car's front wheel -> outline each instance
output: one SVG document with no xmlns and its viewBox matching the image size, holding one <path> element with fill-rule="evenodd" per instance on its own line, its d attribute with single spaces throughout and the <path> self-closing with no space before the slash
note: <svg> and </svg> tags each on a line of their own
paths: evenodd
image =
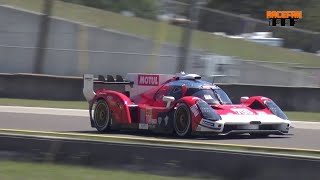
<svg viewBox="0 0 320 180">
<path fill-rule="evenodd" d="M 111 116 L 111 112 L 107 103 L 105 100 L 98 100 L 96 103 L 94 111 L 94 115 L 93 119 L 96 129 L 100 132 L 106 132 L 110 130 L 110 124 Z"/>
<path fill-rule="evenodd" d="M 181 137 L 185 137 L 191 134 L 191 116 L 189 108 L 186 104 L 182 103 L 177 108 L 174 115 L 174 121 L 173 126 L 174 124 L 174 129 L 177 135 Z"/>
</svg>

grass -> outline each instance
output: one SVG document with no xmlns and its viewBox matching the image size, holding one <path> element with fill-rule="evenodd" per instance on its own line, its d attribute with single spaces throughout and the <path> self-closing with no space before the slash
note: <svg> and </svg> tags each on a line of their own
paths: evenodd
<svg viewBox="0 0 320 180">
<path fill-rule="evenodd" d="M 320 113 L 310 112 L 285 112 L 289 118 L 289 119 L 293 120 L 306 121 L 320 121 Z"/>
<path fill-rule="evenodd" d="M 7 106 L 18 106 L 39 107 L 44 107 L 57 108 L 78 109 L 88 109 L 88 103 L 85 101 L 56 101 L 40 100 L 22 99 L 0 98 L 0 105 Z M 290 120 L 305 121 L 320 121 L 320 113 L 310 112 L 292 112 L 288 111 L 284 113 L 286 113 Z"/>
<path fill-rule="evenodd" d="M 83 6 L 57 1 L 56 1 L 54 6 L 53 15 L 67 19 L 81 22 L 103 28 L 112 29 L 123 32 L 139 36 L 153 39 L 162 42 L 166 42 L 174 44 L 179 44 L 182 30 L 180 27 L 174 26 L 164 23 L 159 23 L 154 21 L 133 17 L 127 17 L 119 14 Z M 193 35 L 192 44 L 193 48 L 197 48 L 210 51 L 219 54 L 239 57 L 243 59 L 258 60 L 265 61 L 299 63 L 314 67 L 320 67 L 320 58 L 310 53 L 298 52 L 294 52 L 288 49 L 268 46 L 236 39 L 231 39 L 212 35 L 206 32 L 194 31 Z M 29 0 L 25 1 L 21 0 L 0 0 L 0 3 L 14 6 L 38 12 L 41 12 L 43 0 Z"/>
<path fill-rule="evenodd" d="M 59 179 L 64 180 L 64 179 L 69 180 L 75 179 L 77 180 L 100 179 L 117 180 L 121 179 L 140 180 L 147 179 L 153 180 L 157 180 L 192 179 L 190 178 L 184 178 L 170 177 L 131 172 L 121 171 L 96 169 L 92 168 L 78 166 L 58 165 L 57 164 L 41 163 L 16 162 L 12 161 L 0 161 L 0 179 L 7 180 L 21 180 L 19 179 L 28 180 L 55 180 Z"/>
</svg>

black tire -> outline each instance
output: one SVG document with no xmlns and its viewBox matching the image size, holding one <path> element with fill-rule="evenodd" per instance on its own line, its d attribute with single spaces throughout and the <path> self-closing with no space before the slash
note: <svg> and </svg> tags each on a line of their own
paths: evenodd
<svg viewBox="0 0 320 180">
<path fill-rule="evenodd" d="M 175 132 L 178 136 L 182 137 L 186 137 L 190 135 L 191 133 L 191 116 L 189 107 L 186 104 L 182 103 L 177 108 L 174 114 L 174 120 L 173 124 Z"/>
<path fill-rule="evenodd" d="M 257 138 L 266 138 L 271 134 L 261 133 L 250 133 L 250 136 Z"/>
<path fill-rule="evenodd" d="M 93 121 L 97 130 L 100 132 L 107 132 L 110 130 L 111 112 L 109 107 L 106 101 L 104 100 L 98 100 L 96 103 L 94 110 Z"/>
</svg>

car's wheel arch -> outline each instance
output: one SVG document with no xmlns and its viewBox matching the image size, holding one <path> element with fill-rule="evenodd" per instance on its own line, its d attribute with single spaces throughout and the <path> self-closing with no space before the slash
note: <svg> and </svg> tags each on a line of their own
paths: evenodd
<svg viewBox="0 0 320 180">
<path fill-rule="evenodd" d="M 107 90 L 100 90 L 96 95 L 95 97 L 90 104 L 91 108 L 92 109 L 95 103 L 99 101 L 99 100 L 103 100 L 106 101 L 106 102 L 110 108 L 111 113 L 112 117 L 119 117 L 114 119 L 116 122 L 117 123 L 131 123 L 131 119 L 129 110 L 128 105 L 134 104 L 133 103 L 130 99 L 130 98 L 123 94 L 115 91 Z"/>
</svg>

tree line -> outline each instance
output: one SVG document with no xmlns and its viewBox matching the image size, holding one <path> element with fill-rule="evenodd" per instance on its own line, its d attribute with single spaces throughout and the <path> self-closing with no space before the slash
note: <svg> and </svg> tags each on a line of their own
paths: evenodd
<svg viewBox="0 0 320 180">
<path fill-rule="evenodd" d="M 270 1 L 248 0 L 202 0 L 207 2 L 206 7 L 236 14 L 243 15 L 256 19 L 267 21 L 266 16 L 266 10 L 301 10 L 303 13 L 303 18 L 296 23 L 295 26 L 297 28 L 320 32 L 320 0 L 276 0 Z M 300 49 L 309 52 L 315 52 L 320 49 L 320 35 L 316 35 L 312 34 L 293 31 L 289 29 L 285 29 L 271 28 L 266 25 L 243 20 L 243 19 L 226 15 L 205 11 L 201 11 L 198 22 L 198 28 L 203 31 L 214 32 L 218 31 L 230 34 L 237 34 L 244 33 L 248 31 L 272 31 L 276 37 L 280 37 L 284 39 L 284 47 Z M 87 6 L 115 12 L 128 11 L 133 12 L 135 16 L 154 20 L 161 11 L 161 0 L 61 0 L 70 3 L 75 3 Z M 176 0 L 185 3 L 190 3 L 192 0 Z M 187 14 L 187 8 L 184 14 Z"/>
</svg>

